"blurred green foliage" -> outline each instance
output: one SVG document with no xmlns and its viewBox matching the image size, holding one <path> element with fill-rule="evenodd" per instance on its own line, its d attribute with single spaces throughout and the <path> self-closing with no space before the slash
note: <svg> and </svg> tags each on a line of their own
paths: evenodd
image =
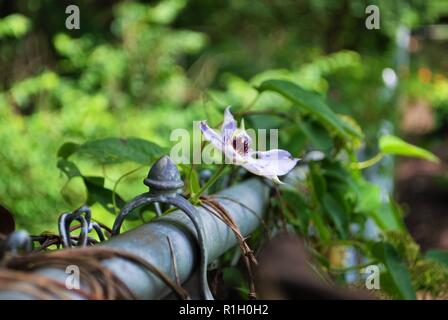
<svg viewBox="0 0 448 320">
<path fill-rule="evenodd" d="M 6 89 L 1 95 L 0 130 L 2 164 L 0 188 L 1 201 L 15 213 L 19 226 L 36 233 L 44 228 L 54 228 L 54 222 L 59 212 L 71 208 L 74 203 L 65 204 L 59 192 L 65 180 L 54 169 L 57 159 L 56 152 L 64 141 L 82 142 L 89 139 L 111 136 L 136 136 L 147 138 L 166 145 L 170 129 L 184 125 L 190 112 L 172 113 L 168 110 L 181 108 L 187 99 L 189 87 L 185 70 L 177 64 L 177 59 L 196 52 L 205 45 L 206 37 L 202 34 L 188 30 L 172 29 L 166 26 L 176 17 L 179 10 L 186 4 L 182 1 L 168 1 L 154 7 L 145 4 L 133 3 L 117 4 L 112 11 L 111 31 L 104 33 L 102 40 L 87 30 L 80 36 L 74 37 L 67 32 L 54 32 L 49 44 L 59 58 L 50 65 L 36 65 L 25 78 L 2 83 Z M 23 36 L 28 29 L 28 36 L 9 44 L 19 49 L 34 36 L 33 29 L 29 29 L 31 22 L 26 16 L 16 14 L 1 20 L 0 28 L 5 42 L 11 41 L 7 36 Z M 8 50 L 2 50 L 4 59 L 10 58 Z M 67 187 L 64 193 L 77 192 Z M 86 171 L 95 170 L 88 163 Z M 77 203 L 83 202 L 81 193 Z M 2 60 L 3 68 L 9 62 Z M 135 192 L 135 188 L 128 191 L 131 195 Z M 105 41 L 114 36 L 114 41 Z M 44 6 L 34 10 L 44 10 Z"/>
</svg>

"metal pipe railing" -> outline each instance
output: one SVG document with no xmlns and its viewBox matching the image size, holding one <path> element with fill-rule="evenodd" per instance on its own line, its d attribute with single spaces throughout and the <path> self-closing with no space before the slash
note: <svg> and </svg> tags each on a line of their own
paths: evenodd
<svg viewBox="0 0 448 320">
<path fill-rule="evenodd" d="M 101 244 L 106 247 L 121 249 L 139 256 L 149 262 L 174 279 L 173 257 L 168 239 L 171 241 L 177 266 L 177 273 L 180 281 L 184 284 L 192 279 L 194 273 L 198 266 L 200 256 L 197 241 L 197 233 L 192 222 L 183 212 L 175 211 L 168 215 L 161 217 L 127 232 L 120 234 Z M 268 200 L 269 187 L 259 179 L 253 178 L 218 193 L 216 199 L 229 213 L 239 228 L 243 236 L 247 236 L 257 229 L 266 210 Z M 105 267 L 109 269 L 124 282 L 133 294 L 140 299 L 158 299 L 166 296 L 172 291 L 159 278 L 129 261 L 119 258 L 113 258 L 102 262 Z M 209 263 L 237 244 L 237 240 L 231 229 L 223 222 L 204 208 L 197 207 L 196 216 L 201 221 L 205 234 L 205 246 Z M 63 270 L 54 268 L 43 268 L 35 271 L 49 278 L 64 283 L 67 276 Z M 33 299 L 25 294 L 7 290 L 9 291 L 0 291 L 0 299 Z M 73 290 L 73 299 L 81 298 Z"/>
</svg>

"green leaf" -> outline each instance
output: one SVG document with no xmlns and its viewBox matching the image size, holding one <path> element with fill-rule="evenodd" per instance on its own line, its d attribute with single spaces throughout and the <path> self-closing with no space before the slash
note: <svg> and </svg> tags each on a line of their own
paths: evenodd
<svg viewBox="0 0 448 320">
<path fill-rule="evenodd" d="M 355 179 L 355 184 L 352 188 L 356 195 L 357 201 L 356 200 L 355 212 L 361 214 L 372 217 L 380 228 L 382 231 L 391 230 L 403 230 L 405 229 L 398 205 L 391 199 L 387 200 L 382 200 L 380 187 L 361 178 Z"/>
<path fill-rule="evenodd" d="M 310 210 L 309 213 L 310 214 L 310 218 L 314 223 L 314 225 L 318 234 L 320 238 L 324 244 L 328 244 L 330 242 L 331 238 L 331 232 L 328 227 L 326 223 L 324 221 L 321 213 L 315 210 Z"/>
<path fill-rule="evenodd" d="M 66 142 L 68 143 L 64 143 L 59 149 L 57 153 L 57 156 L 63 158 L 63 159 L 67 159 L 69 157 L 79 149 L 80 145 L 76 143 L 70 142 Z"/>
<path fill-rule="evenodd" d="M 14 13 L 0 19 L 0 39 L 6 36 L 12 36 L 16 38 L 19 38 L 26 34 L 31 28 L 31 20 L 27 17 L 21 14 Z"/>
<path fill-rule="evenodd" d="M 199 181 L 199 176 L 197 171 L 192 167 L 191 167 L 189 175 L 188 185 L 189 189 L 191 195 L 194 195 L 198 194 L 201 188 Z"/>
<path fill-rule="evenodd" d="M 258 114 L 250 115 L 250 114 L 244 117 L 244 119 L 249 127 L 255 129 L 255 130 L 260 129 L 268 130 L 271 129 L 277 129 L 281 128 L 281 127 L 284 122 L 284 120 L 274 115 L 266 114 Z"/>
<path fill-rule="evenodd" d="M 113 192 L 110 190 L 104 187 L 104 177 L 83 177 L 87 189 L 88 195 L 87 203 L 90 207 L 96 203 L 100 204 L 111 213 L 114 213 L 113 203 L 112 196 Z M 122 208 L 126 202 L 116 193 L 116 200 L 118 208 Z"/>
<path fill-rule="evenodd" d="M 354 190 L 357 196 L 357 201 L 355 211 L 360 213 L 367 214 L 371 214 L 377 211 L 381 206 L 381 191 L 379 186 L 361 179 L 356 183 Z"/>
<path fill-rule="evenodd" d="M 438 261 L 439 262 L 447 266 L 448 266 L 448 251 L 447 251 L 435 249 L 433 250 L 426 251 L 425 258 Z"/>
<path fill-rule="evenodd" d="M 326 181 L 325 180 L 321 172 L 320 173 L 320 168 L 317 164 L 311 163 L 309 166 L 310 171 L 309 176 L 313 188 L 315 201 L 316 200 L 317 201 L 322 198 L 327 189 Z"/>
<path fill-rule="evenodd" d="M 435 162 L 440 162 L 439 158 L 432 153 L 422 148 L 412 145 L 397 137 L 392 135 L 385 135 L 380 138 L 379 143 L 379 147 L 380 151 L 384 154 L 391 154 L 412 157 L 420 158 Z"/>
<path fill-rule="evenodd" d="M 309 209 L 303 196 L 303 195 L 294 189 L 285 189 L 280 191 L 283 198 L 283 200 L 287 205 L 288 210 L 291 211 L 291 224 L 299 228 L 302 234 L 308 234 L 309 219 L 311 214 Z"/>
<path fill-rule="evenodd" d="M 61 155 L 66 155 L 67 157 L 75 153 L 86 156 L 101 164 L 115 164 L 129 161 L 141 164 L 150 164 L 164 153 L 164 149 L 158 145 L 152 142 L 138 138 L 118 139 L 120 138 L 106 138 L 104 139 L 96 140 L 87 142 L 75 148 L 75 146 L 66 144 L 61 147 L 60 152 Z"/>
<path fill-rule="evenodd" d="M 348 217 L 346 212 L 343 207 L 333 196 L 326 192 L 322 199 L 323 206 L 333 222 L 334 222 L 337 231 L 339 235 L 342 239 L 348 239 Z"/>
<path fill-rule="evenodd" d="M 99 204 L 108 211 L 113 214 L 115 214 L 113 203 L 113 191 L 104 187 L 104 177 L 90 177 L 82 176 L 87 189 L 88 194 L 87 203 L 89 206 L 93 206 L 95 203 Z M 141 206 L 130 213 L 126 218 L 126 220 L 133 221 L 140 219 L 139 214 L 149 208 L 147 206 Z M 117 208 L 121 210 L 126 203 L 120 195 L 116 193 L 115 196 Z"/>
<path fill-rule="evenodd" d="M 399 206 L 395 203 L 393 199 L 389 198 L 389 201 L 382 203 L 380 208 L 373 213 L 373 217 L 380 228 L 384 231 L 396 230 L 399 231 L 405 231 L 406 229 Z"/>
<path fill-rule="evenodd" d="M 348 170 L 344 167 L 343 166 L 341 162 L 337 161 L 333 161 L 329 160 L 331 161 L 326 161 L 323 167 L 323 173 L 326 180 L 330 180 L 339 181 L 348 185 L 353 189 L 355 187 L 353 179 Z"/>
<path fill-rule="evenodd" d="M 293 82 L 282 80 L 266 80 L 258 88 L 259 92 L 268 91 L 274 91 L 301 107 L 305 111 L 315 116 L 320 121 L 336 130 L 342 136 L 347 137 L 348 134 L 358 136 L 358 132 L 339 119 L 337 115 L 329 108 L 322 97 L 315 93 L 305 90 Z"/>
<path fill-rule="evenodd" d="M 299 121 L 297 124 L 302 132 L 309 140 L 312 146 L 312 149 L 316 149 L 326 151 L 331 150 L 333 144 L 333 140 L 326 129 L 315 121 Z"/>
<path fill-rule="evenodd" d="M 57 163 L 57 167 L 64 173 L 65 173 L 68 178 L 70 179 L 74 177 L 81 177 L 82 175 L 80 171 L 76 165 L 72 162 L 64 159 L 59 159 Z"/>
<path fill-rule="evenodd" d="M 244 277 L 238 269 L 233 267 L 227 267 L 222 269 L 223 276 L 223 280 L 226 284 L 231 286 L 236 287 L 240 285 L 245 282 Z"/>
<path fill-rule="evenodd" d="M 390 277 L 393 283 L 400 298 L 408 300 L 415 300 L 416 296 L 415 292 L 412 286 L 412 282 L 410 274 L 408 269 L 405 263 L 402 259 L 397 252 L 394 247 L 387 243 L 382 242 L 378 242 L 373 246 L 372 251 L 376 258 L 383 262 L 386 267 Z"/>
</svg>

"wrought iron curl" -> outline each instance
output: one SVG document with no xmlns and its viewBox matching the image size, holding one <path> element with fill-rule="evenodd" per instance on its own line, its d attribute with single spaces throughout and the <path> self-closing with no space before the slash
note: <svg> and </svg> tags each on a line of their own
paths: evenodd
<svg viewBox="0 0 448 320">
<path fill-rule="evenodd" d="M 60 236 L 62 244 L 66 248 L 70 248 L 74 245 L 81 247 L 86 247 L 89 239 L 88 234 L 94 229 L 100 241 L 105 241 L 105 236 L 100 225 L 97 223 L 91 220 L 91 213 L 90 209 L 86 204 L 71 213 L 64 213 L 59 217 L 58 226 Z M 70 226 L 73 221 L 79 221 L 81 230 L 80 232 L 79 239 L 76 241 L 71 238 L 70 231 Z"/>
</svg>

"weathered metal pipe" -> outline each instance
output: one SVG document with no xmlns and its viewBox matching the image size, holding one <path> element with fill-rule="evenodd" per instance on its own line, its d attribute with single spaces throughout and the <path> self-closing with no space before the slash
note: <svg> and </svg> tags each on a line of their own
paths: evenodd
<svg viewBox="0 0 448 320">
<path fill-rule="evenodd" d="M 191 220 L 183 213 L 178 210 L 168 215 L 158 218 L 151 222 L 119 235 L 101 244 L 107 247 L 122 249 L 137 255 L 151 263 L 167 274 L 175 277 L 168 237 L 173 245 L 179 279 L 184 283 L 191 278 L 199 263 L 199 256 L 196 231 Z M 268 199 L 269 187 L 260 180 L 254 178 L 241 183 L 220 192 L 217 199 L 230 214 L 244 236 L 250 235 L 260 224 L 261 219 L 265 213 Z M 138 299 L 157 299 L 162 298 L 169 294 L 171 290 L 165 286 L 163 282 L 154 275 L 130 262 L 119 258 L 115 258 L 103 261 L 104 266 L 113 271 L 129 288 Z M 221 220 L 203 208 L 197 208 L 197 214 L 202 223 L 205 230 L 205 241 L 208 259 L 212 261 L 237 244 L 236 236 Z M 64 283 L 67 276 L 63 269 L 45 268 L 35 271 L 50 278 Z M 28 299 L 33 297 L 18 292 L 10 291 L 0 291 L 0 299 Z M 73 298 L 78 298 L 74 290 Z"/>
</svg>

